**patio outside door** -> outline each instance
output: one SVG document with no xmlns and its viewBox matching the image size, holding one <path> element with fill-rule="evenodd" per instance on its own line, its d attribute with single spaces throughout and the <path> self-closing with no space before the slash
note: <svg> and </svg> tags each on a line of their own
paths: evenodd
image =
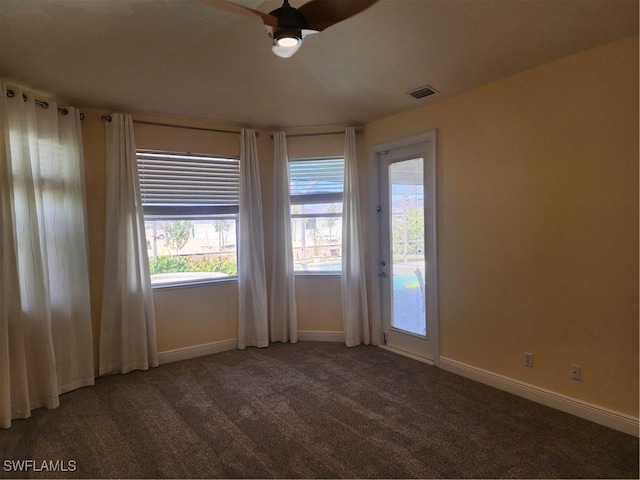
<svg viewBox="0 0 640 480">
<path fill-rule="evenodd" d="M 437 350 L 437 332 L 432 329 L 431 324 L 437 314 L 437 297 L 435 293 L 435 161 L 429 156 L 429 144 L 422 143 L 379 153 L 381 253 L 379 278 L 381 283 L 383 336 L 387 347 L 424 360 L 434 361 Z"/>
</svg>

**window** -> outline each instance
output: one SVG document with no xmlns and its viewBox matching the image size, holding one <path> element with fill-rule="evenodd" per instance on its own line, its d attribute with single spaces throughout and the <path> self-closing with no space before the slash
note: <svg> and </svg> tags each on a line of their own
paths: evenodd
<svg viewBox="0 0 640 480">
<path fill-rule="evenodd" d="M 138 150 L 137 155 L 138 171 L 145 222 L 145 229 L 152 283 L 156 285 L 208 281 L 237 276 L 237 260 L 236 247 L 240 173 L 239 159 L 190 154 L 144 151 Z"/>
<path fill-rule="evenodd" d="M 344 177 L 344 158 L 322 158 L 318 159 L 290 160 L 289 165 L 291 211 L 293 252 L 296 272 L 331 273 L 341 272 L 342 205 Z"/>
</svg>

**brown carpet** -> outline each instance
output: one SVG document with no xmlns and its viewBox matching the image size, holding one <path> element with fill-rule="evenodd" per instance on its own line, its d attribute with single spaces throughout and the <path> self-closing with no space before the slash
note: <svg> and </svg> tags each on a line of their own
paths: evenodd
<svg viewBox="0 0 640 480">
<path fill-rule="evenodd" d="M 331 343 L 302 342 L 295 345 L 275 344 L 268 348 L 229 352 L 161 366 L 151 371 L 97 379 L 97 385 L 62 395 L 60 409 L 36 411 L 31 419 L 14 421 L 12 428 L 0 433 L 0 477 L 94 478 L 420 478 L 638 478 L 638 439 L 374 347 L 349 348 Z M 75 461 L 76 472 L 7 472 L 5 460 L 18 459 Z"/>
</svg>

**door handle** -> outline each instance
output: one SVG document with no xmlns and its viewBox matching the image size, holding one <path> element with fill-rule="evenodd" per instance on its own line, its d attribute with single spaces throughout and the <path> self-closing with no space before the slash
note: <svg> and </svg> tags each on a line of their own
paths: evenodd
<svg viewBox="0 0 640 480">
<path fill-rule="evenodd" d="M 387 276 L 386 272 L 382 272 L 377 275 L 381 278 L 387 278 L 388 274 Z"/>
</svg>

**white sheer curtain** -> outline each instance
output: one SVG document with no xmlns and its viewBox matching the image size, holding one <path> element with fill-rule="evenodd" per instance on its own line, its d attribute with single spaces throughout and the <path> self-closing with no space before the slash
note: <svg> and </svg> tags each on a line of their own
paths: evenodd
<svg viewBox="0 0 640 480">
<path fill-rule="evenodd" d="M 291 228 L 289 175 L 286 137 L 284 132 L 275 132 L 274 137 L 274 197 L 275 201 L 273 266 L 270 299 L 270 314 L 269 325 L 271 342 L 277 341 L 297 343 L 297 319 L 295 295 L 295 282 Z"/>
<path fill-rule="evenodd" d="M 136 153 L 132 118 L 128 115 L 112 114 L 110 122 L 106 122 L 107 178 L 107 204 L 104 287 L 101 326 L 99 371 L 101 375 L 118 372 L 125 373 L 137 369 L 144 370 L 158 365 L 155 326 L 155 316 L 147 253 L 143 213 L 138 180 Z"/>
<path fill-rule="evenodd" d="M 263 235 L 263 221 L 261 193 L 257 147 L 255 135 L 255 131 L 250 129 L 243 129 L 240 136 L 241 145 L 240 168 L 241 175 L 240 186 L 239 221 L 239 240 L 238 244 L 239 268 L 238 276 L 239 298 L 238 348 L 243 349 L 249 346 L 264 347 L 268 346 L 268 313 L 265 262 Z"/>
<path fill-rule="evenodd" d="M 46 109 L 36 103 L 32 93 L 13 88 L 10 98 L 5 84 L 0 83 L 0 347 L 0 428 L 10 428 L 12 418 L 28 418 L 33 409 L 40 407 L 54 408 L 59 405 L 59 394 L 94 383 L 93 353 L 87 256 L 85 200 L 82 143 L 79 111 L 67 106 L 65 114 L 59 113 L 57 105 L 50 101 Z"/>
<path fill-rule="evenodd" d="M 358 178 L 355 129 L 350 127 L 346 129 L 345 140 L 345 163 L 343 211 L 342 254 L 342 274 L 341 278 L 342 296 L 342 309 L 345 339 L 346 346 L 355 346 L 362 343 L 369 344 L 371 340 L 371 335 L 368 315 L 366 285 L 366 278 L 360 208 Z"/>
</svg>

